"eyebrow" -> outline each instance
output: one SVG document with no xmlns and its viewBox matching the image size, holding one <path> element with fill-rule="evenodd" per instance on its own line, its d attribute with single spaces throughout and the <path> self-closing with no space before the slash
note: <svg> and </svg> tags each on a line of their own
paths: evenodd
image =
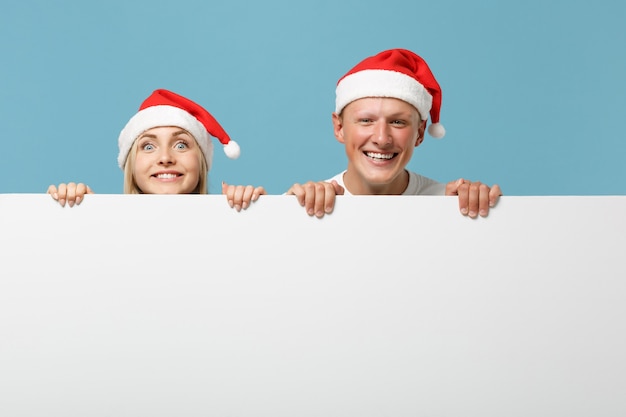
<svg viewBox="0 0 626 417">
<path fill-rule="evenodd" d="M 178 136 L 182 134 L 191 135 L 190 133 L 183 129 L 182 129 L 178 131 L 173 132 L 171 136 Z"/>
<path fill-rule="evenodd" d="M 141 135 L 136 139 L 148 138 L 155 139 L 158 136 L 152 133 L 145 133 Z M 173 132 L 171 136 L 174 137 L 176 136 L 180 136 L 182 134 L 191 135 L 190 133 L 183 129 L 181 129 L 181 130 Z"/>
</svg>

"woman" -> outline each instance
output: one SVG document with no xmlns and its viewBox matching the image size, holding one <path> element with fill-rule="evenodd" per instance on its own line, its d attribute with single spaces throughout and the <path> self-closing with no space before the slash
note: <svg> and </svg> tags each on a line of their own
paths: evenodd
<svg viewBox="0 0 626 417">
<path fill-rule="evenodd" d="M 118 142 L 119 149 L 118 164 L 124 172 L 124 194 L 208 194 L 208 173 L 211 167 L 213 152 L 212 136 L 218 139 L 223 146 L 227 156 L 232 159 L 238 158 L 240 151 L 238 144 L 232 140 L 211 114 L 200 105 L 176 93 L 163 89 L 157 89 L 141 104 L 138 112 L 128 122 L 119 135 Z M 261 195 L 266 194 L 263 187 L 222 184 L 222 193 L 226 195 L 229 205 L 237 210 L 245 209 Z M 70 207 L 81 202 L 86 194 L 93 194 L 91 188 L 85 184 L 71 182 L 66 184 L 50 185 L 47 192 L 63 206 L 67 203 Z"/>
</svg>

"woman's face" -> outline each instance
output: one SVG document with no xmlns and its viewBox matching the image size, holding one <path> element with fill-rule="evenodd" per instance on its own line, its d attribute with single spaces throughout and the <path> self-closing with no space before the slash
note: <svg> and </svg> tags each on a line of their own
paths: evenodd
<svg viewBox="0 0 626 417">
<path fill-rule="evenodd" d="M 137 138 L 135 145 L 137 147 L 133 173 L 137 185 L 144 194 L 186 194 L 194 192 L 200 179 L 202 152 L 193 136 L 184 129 L 177 127 L 156 127 L 146 131 Z"/>
</svg>

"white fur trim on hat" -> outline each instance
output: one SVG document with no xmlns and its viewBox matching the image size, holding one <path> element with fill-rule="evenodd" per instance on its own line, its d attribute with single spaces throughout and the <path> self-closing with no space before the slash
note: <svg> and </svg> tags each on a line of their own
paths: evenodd
<svg viewBox="0 0 626 417">
<path fill-rule="evenodd" d="M 413 105 L 419 112 L 422 120 L 428 120 L 430 110 L 432 106 L 432 96 L 423 86 L 413 78 L 400 72 L 385 70 L 375 69 L 373 70 L 363 70 L 349 75 L 342 79 L 337 86 L 336 91 L 336 105 L 335 112 L 340 113 L 344 107 L 353 101 L 367 97 L 387 97 L 400 99 Z"/>
<path fill-rule="evenodd" d="M 135 140 L 145 131 L 155 127 L 172 126 L 176 126 L 185 129 L 194 137 L 201 149 L 205 157 L 207 164 L 210 170 L 213 152 L 213 145 L 205 126 L 189 113 L 177 107 L 166 105 L 158 105 L 143 109 L 134 115 L 128 122 L 119 135 L 118 142 L 119 147 L 118 164 L 122 170 L 126 162 L 127 156 Z"/>
</svg>

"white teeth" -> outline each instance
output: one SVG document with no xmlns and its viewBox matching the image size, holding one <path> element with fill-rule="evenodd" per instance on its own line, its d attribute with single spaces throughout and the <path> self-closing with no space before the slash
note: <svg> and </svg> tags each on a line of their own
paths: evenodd
<svg viewBox="0 0 626 417">
<path fill-rule="evenodd" d="M 156 175 L 157 178 L 162 179 L 170 179 L 175 178 L 178 176 L 175 174 L 171 174 L 168 173 L 164 174 L 160 174 Z"/>
<path fill-rule="evenodd" d="M 371 158 L 378 159 L 392 159 L 394 154 L 386 154 L 370 152 L 366 152 L 366 155 Z"/>
</svg>

